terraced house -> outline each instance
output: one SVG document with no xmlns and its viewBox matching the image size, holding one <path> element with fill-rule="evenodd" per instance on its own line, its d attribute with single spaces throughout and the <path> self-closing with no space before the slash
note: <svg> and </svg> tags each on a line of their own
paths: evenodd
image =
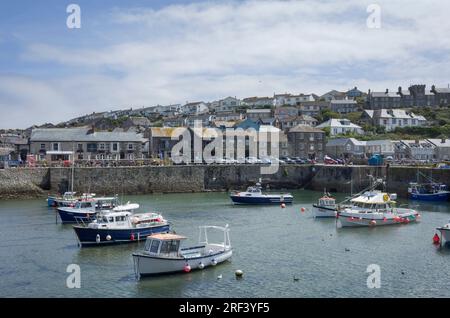
<svg viewBox="0 0 450 318">
<path fill-rule="evenodd" d="M 33 129 L 30 138 L 30 152 L 40 160 L 55 161 L 71 159 L 72 152 L 75 154 L 75 160 L 112 160 L 127 159 L 129 160 L 143 158 L 143 148 L 146 141 L 143 136 L 132 131 L 128 132 L 124 132 L 116 131 L 112 132 L 104 131 L 97 131 L 92 127 L 81 127 L 77 128 L 47 128 Z"/>
</svg>

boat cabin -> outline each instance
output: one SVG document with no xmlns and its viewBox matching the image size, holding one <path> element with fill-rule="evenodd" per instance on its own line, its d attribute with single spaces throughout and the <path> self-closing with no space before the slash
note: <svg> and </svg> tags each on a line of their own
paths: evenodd
<svg viewBox="0 0 450 318">
<path fill-rule="evenodd" d="M 91 223 L 89 223 L 89 227 L 94 228 L 126 228 L 131 227 L 130 220 L 131 212 L 113 212 L 101 215 L 100 215 Z"/>
<path fill-rule="evenodd" d="M 167 233 L 161 233 L 159 234 L 155 234 L 148 237 L 147 238 L 144 249 L 144 253 L 152 255 L 156 255 L 164 257 L 181 257 L 181 241 L 186 239 L 186 237 L 180 235 Z"/>
<path fill-rule="evenodd" d="M 327 206 L 331 207 L 335 207 L 335 199 L 331 197 L 327 196 L 324 196 L 319 199 L 319 206 L 323 206 L 327 207 Z"/>
</svg>

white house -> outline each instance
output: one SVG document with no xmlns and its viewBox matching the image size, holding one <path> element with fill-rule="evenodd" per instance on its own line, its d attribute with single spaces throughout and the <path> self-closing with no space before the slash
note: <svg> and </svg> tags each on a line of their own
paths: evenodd
<svg viewBox="0 0 450 318">
<path fill-rule="evenodd" d="M 450 139 L 447 139 L 443 138 L 441 139 L 427 139 L 427 141 L 431 142 L 435 147 L 435 149 L 436 159 L 443 160 L 450 160 Z"/>
<path fill-rule="evenodd" d="M 346 119 L 335 119 L 333 118 L 317 126 L 316 127 L 320 129 L 327 128 L 327 126 L 330 130 L 330 135 L 333 136 L 341 134 L 353 133 L 358 134 L 364 134 L 364 133 L 363 129 L 359 126 L 350 122 L 350 120 Z"/>
<path fill-rule="evenodd" d="M 436 158 L 435 149 L 435 145 L 427 140 L 400 140 L 401 145 L 406 155 L 405 157 L 409 159 L 422 160 L 430 160 Z"/>
<path fill-rule="evenodd" d="M 361 118 L 376 126 L 385 127 L 386 131 L 390 131 L 394 130 L 398 127 L 411 127 L 422 126 L 426 125 L 426 120 L 424 116 L 416 115 L 412 112 L 401 109 L 379 109 L 377 110 L 365 110 Z"/>
<path fill-rule="evenodd" d="M 209 112 L 209 108 L 207 106 L 204 102 L 191 102 L 193 103 L 188 103 L 182 106 L 181 108 L 181 112 L 186 115 L 198 115 L 205 114 Z"/>
<path fill-rule="evenodd" d="M 306 95 L 304 94 L 294 95 L 286 93 L 284 94 L 274 94 L 274 105 L 278 107 L 279 106 L 289 105 L 290 106 L 296 106 L 303 102 L 310 102 L 315 101 L 314 97 L 310 94 Z"/>
</svg>

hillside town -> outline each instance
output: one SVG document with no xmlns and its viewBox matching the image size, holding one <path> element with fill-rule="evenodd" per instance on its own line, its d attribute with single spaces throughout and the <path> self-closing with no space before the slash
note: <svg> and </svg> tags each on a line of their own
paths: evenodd
<svg viewBox="0 0 450 318">
<path fill-rule="evenodd" d="M 57 124 L 48 124 L 31 127 L 25 130 L 0 130 L 0 168 L 29 165 L 57 165 L 74 159 L 80 164 L 102 165 L 137 164 L 171 164 L 171 149 L 177 141 L 172 139 L 172 132 L 178 127 L 184 127 L 193 132 L 200 123 L 203 130 L 199 137 L 204 139 L 210 128 L 225 132 L 230 129 L 253 129 L 257 131 L 269 128 L 279 133 L 279 161 L 286 163 L 324 162 L 325 156 L 329 159 L 328 163 L 366 163 L 373 155 L 379 155 L 395 163 L 430 163 L 450 160 L 450 110 L 450 88 L 439 88 L 434 85 L 429 89 L 424 85 L 412 85 L 406 89 L 361 92 L 357 87 L 344 91 L 333 90 L 321 95 L 312 94 L 274 94 L 270 97 L 247 97 L 241 99 L 229 96 L 219 100 L 187 102 L 183 104 L 161 105 L 92 113 Z M 267 158 L 259 156 L 251 157 L 247 148 L 244 158 L 226 156 L 220 163 L 263 163 L 274 159 L 267 154 Z M 207 139 L 202 144 L 203 149 L 208 144 Z"/>
</svg>

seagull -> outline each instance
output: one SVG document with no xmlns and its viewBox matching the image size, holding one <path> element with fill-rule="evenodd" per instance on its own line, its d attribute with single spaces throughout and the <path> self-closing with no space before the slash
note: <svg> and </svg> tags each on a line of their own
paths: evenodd
<svg viewBox="0 0 450 318">
<path fill-rule="evenodd" d="M 297 282 L 298 280 L 299 282 L 299 278 L 295 277 L 295 275 L 293 275 L 293 281 Z"/>
<path fill-rule="evenodd" d="M 222 274 L 218 275 L 217 277 L 218 281 L 220 279 L 222 279 Z"/>
</svg>

